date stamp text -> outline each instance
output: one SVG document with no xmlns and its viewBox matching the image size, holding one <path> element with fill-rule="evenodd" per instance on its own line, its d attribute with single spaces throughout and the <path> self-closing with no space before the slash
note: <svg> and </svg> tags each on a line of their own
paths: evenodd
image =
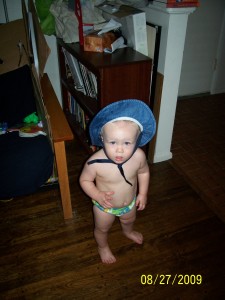
<svg viewBox="0 0 225 300">
<path fill-rule="evenodd" d="M 189 275 L 187 274 L 173 274 L 175 275 L 167 274 L 154 274 L 156 275 L 148 274 L 142 274 L 140 280 L 142 285 L 157 285 L 155 284 L 164 285 L 176 285 L 174 284 L 181 285 L 201 285 L 203 280 L 202 277 L 202 275 L 198 274 L 194 275 L 194 274 Z"/>
</svg>

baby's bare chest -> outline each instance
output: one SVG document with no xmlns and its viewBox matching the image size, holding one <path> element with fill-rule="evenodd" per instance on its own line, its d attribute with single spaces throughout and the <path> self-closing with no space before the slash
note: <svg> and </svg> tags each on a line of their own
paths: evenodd
<svg viewBox="0 0 225 300">
<path fill-rule="evenodd" d="M 122 182 L 121 181 L 122 178 L 123 180 L 123 174 L 122 176 L 123 173 L 127 180 L 133 180 L 137 177 L 138 169 L 138 165 L 136 164 L 125 164 L 120 167 L 116 164 L 106 163 L 107 164 L 102 164 L 98 169 L 97 176 L 98 180 L 105 182 L 116 183 Z"/>
</svg>

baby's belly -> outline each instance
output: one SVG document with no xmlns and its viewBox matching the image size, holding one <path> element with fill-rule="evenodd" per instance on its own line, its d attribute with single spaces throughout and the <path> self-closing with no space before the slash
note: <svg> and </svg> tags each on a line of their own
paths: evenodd
<svg viewBox="0 0 225 300">
<path fill-rule="evenodd" d="M 115 192 L 113 193 L 111 202 L 114 208 L 120 208 L 129 205 L 132 201 L 136 195 L 137 186 L 137 182 L 133 181 L 133 186 L 128 185 L 125 181 L 120 180 L 113 183 L 111 182 L 102 182 L 101 180 L 96 182 L 97 188 L 101 191 L 110 191 Z"/>
<path fill-rule="evenodd" d="M 119 200 L 112 200 L 112 202 L 111 202 L 113 206 L 113 208 L 119 208 L 127 206 L 131 203 L 134 198 L 134 197 L 128 200 L 126 200 L 124 201 L 123 199 Z"/>
<path fill-rule="evenodd" d="M 112 196 L 113 200 L 112 198 L 111 202 L 114 208 L 118 208 L 122 207 L 127 206 L 131 203 L 135 196 L 135 191 L 133 188 L 132 191 L 114 191 L 114 194 Z"/>
</svg>

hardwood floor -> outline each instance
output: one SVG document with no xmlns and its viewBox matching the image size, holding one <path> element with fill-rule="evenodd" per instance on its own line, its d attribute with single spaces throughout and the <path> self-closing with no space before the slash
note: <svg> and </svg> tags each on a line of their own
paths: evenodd
<svg viewBox="0 0 225 300">
<path fill-rule="evenodd" d="M 135 228 L 143 233 L 145 240 L 143 246 L 136 245 L 122 235 L 119 223 L 116 221 L 110 233 L 109 240 L 112 249 L 118 261 L 112 265 L 103 265 L 100 261 L 93 236 L 92 204 L 79 187 L 77 180 L 82 164 L 87 157 L 75 141 L 67 145 L 69 173 L 74 213 L 74 220 L 64 223 L 58 189 L 41 191 L 33 195 L 18 198 L 8 203 L 0 203 L 0 226 L 1 230 L 0 257 L 0 299 L 7 299 L 108 299 L 136 299 L 171 300 L 180 299 L 184 300 L 221 299 L 225 294 L 224 280 L 225 276 L 225 225 L 206 205 L 194 191 L 168 162 L 159 163 L 151 166 L 151 183 L 149 193 L 149 203 L 146 209 L 138 214 Z"/>
<path fill-rule="evenodd" d="M 174 129 L 172 145 L 172 151 L 173 155 L 172 164 L 185 178 L 188 182 L 197 192 L 209 207 L 225 222 L 225 129 L 225 93 L 221 94 L 211 95 L 178 100 Z"/>
</svg>

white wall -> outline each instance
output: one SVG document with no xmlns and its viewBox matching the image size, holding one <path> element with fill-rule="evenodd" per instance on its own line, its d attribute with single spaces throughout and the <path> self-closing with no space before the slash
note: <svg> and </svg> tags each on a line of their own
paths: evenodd
<svg viewBox="0 0 225 300">
<path fill-rule="evenodd" d="M 44 71 L 48 74 L 52 84 L 55 92 L 59 100 L 60 104 L 62 104 L 61 90 L 60 85 L 59 72 L 58 59 L 56 43 L 56 39 L 55 36 L 49 36 L 45 35 L 46 40 L 51 50 L 51 53 L 49 57 Z M 21 1 L 19 0 L 6 0 L 9 21 L 11 21 L 22 18 L 22 14 Z M 4 10 L 3 0 L 0 0 L 0 22 L 5 24 L 6 20 Z"/>
<path fill-rule="evenodd" d="M 60 82 L 59 67 L 58 57 L 57 48 L 56 37 L 54 36 L 49 36 L 45 35 L 46 40 L 51 51 L 50 55 L 46 64 L 45 70 L 44 70 L 48 75 L 51 81 L 53 87 L 58 99 L 61 106 L 62 106 L 62 98 Z"/>
<path fill-rule="evenodd" d="M 214 65 L 218 52 L 219 40 L 223 22 L 225 7 L 225 0 L 200 0 L 200 7 L 196 9 L 195 13 L 194 13 L 189 16 L 185 43 L 183 57 L 178 95 L 182 96 L 205 93 L 210 92 L 214 73 Z M 216 79 L 221 81 L 220 84 L 224 88 L 223 92 L 225 92 L 225 72 L 222 78 L 220 74 L 220 77 Z"/>
</svg>

